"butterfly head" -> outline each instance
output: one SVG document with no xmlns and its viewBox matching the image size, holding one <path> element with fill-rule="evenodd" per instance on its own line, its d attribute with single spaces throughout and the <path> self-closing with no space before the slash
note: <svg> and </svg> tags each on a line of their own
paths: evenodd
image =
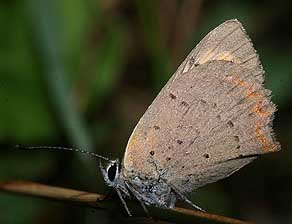
<svg viewBox="0 0 292 224">
<path fill-rule="evenodd" d="M 112 187 L 119 192 L 119 191 L 123 193 L 128 196 L 130 196 L 128 189 L 126 186 L 125 181 L 121 174 L 121 165 L 119 160 L 117 159 L 113 160 L 109 160 L 106 166 L 104 168 L 100 159 L 100 167 L 104 180 L 108 186 Z"/>
<path fill-rule="evenodd" d="M 115 187 L 119 178 L 120 168 L 120 164 L 118 159 L 114 160 L 110 160 L 106 166 L 105 168 L 100 161 L 100 168 L 103 175 L 103 177 L 106 183 L 111 187 Z"/>
</svg>

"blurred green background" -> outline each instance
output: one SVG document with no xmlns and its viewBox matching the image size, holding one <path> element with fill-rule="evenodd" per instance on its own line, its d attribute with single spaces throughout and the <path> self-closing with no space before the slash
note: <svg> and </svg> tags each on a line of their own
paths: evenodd
<svg viewBox="0 0 292 224">
<path fill-rule="evenodd" d="M 160 1 L 86 0 L 29 0 L 25 1 L 1 0 L 0 6 L 0 181 L 16 180 L 20 179 L 102 193 L 106 193 L 108 189 L 103 182 L 96 160 L 82 155 L 65 152 L 53 152 L 41 151 L 27 152 L 12 150 L 11 145 L 18 144 L 64 146 L 75 147 L 97 152 L 111 158 L 122 158 L 128 138 L 138 120 L 159 91 L 188 53 L 198 42 L 209 31 L 227 19 L 238 18 L 244 25 L 260 56 L 266 72 L 266 86 L 273 91 L 273 100 L 278 106 L 274 124 L 276 135 L 282 146 L 282 151 L 276 154 L 264 156 L 231 177 L 206 187 L 194 194 L 191 198 L 208 211 L 223 215 L 265 223 L 292 223 L 292 153 L 288 151 L 292 141 L 291 126 L 292 114 L 292 40 L 291 23 L 292 6 L 291 1 L 188 1 L 164 0 Z M 103 211 L 94 211 L 81 207 L 0 192 L 0 223 L 98 223 L 115 223 L 114 214 Z"/>
</svg>

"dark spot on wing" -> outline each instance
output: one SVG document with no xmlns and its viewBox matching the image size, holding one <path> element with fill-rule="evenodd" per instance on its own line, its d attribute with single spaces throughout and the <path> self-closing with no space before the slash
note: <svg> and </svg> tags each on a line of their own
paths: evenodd
<svg viewBox="0 0 292 224">
<path fill-rule="evenodd" d="M 227 123 L 228 126 L 230 127 L 234 127 L 234 126 L 233 122 L 229 120 Z"/>
<path fill-rule="evenodd" d="M 167 156 L 166 161 L 170 161 L 171 159 L 172 158 L 168 157 Z"/>
<path fill-rule="evenodd" d="M 182 101 L 181 104 L 182 106 L 186 106 L 186 107 L 190 105 L 186 102 L 184 101 Z"/>
<path fill-rule="evenodd" d="M 174 94 L 170 93 L 169 95 L 171 99 L 176 99 L 177 98 Z"/>
<path fill-rule="evenodd" d="M 181 145 L 183 142 L 182 140 L 177 140 L 177 143 Z"/>
<path fill-rule="evenodd" d="M 186 167 L 184 166 L 180 167 L 183 169 Z"/>
<path fill-rule="evenodd" d="M 158 126 L 154 126 L 152 127 L 156 130 L 159 130 L 161 128 Z"/>
<path fill-rule="evenodd" d="M 209 158 L 209 154 L 205 153 L 203 156 L 206 158 Z"/>
</svg>

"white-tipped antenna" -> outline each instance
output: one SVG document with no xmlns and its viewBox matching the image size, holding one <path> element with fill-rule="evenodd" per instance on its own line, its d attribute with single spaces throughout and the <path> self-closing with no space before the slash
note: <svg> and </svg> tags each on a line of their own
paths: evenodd
<svg viewBox="0 0 292 224">
<path fill-rule="evenodd" d="M 41 149 L 46 150 L 58 150 L 71 151 L 86 154 L 91 156 L 94 157 L 108 161 L 112 161 L 111 160 L 107 158 L 93 152 L 82 150 L 74 148 L 63 147 L 47 146 L 32 146 L 16 145 L 15 148 L 23 150 L 37 150 Z"/>
</svg>

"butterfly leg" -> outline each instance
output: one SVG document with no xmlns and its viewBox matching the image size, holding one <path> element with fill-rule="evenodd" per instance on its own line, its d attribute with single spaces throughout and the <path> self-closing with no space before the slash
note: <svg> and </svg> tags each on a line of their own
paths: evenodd
<svg viewBox="0 0 292 224">
<path fill-rule="evenodd" d="M 116 190 L 121 201 L 123 205 L 127 212 L 128 216 L 132 216 L 132 215 L 123 197 L 122 196 L 121 192 L 117 189 Z"/>
<path fill-rule="evenodd" d="M 125 183 L 127 187 L 132 193 L 139 202 L 144 211 L 149 218 L 150 216 L 149 212 L 145 204 L 141 199 L 139 196 L 139 193 L 132 187 L 126 182 Z"/>
<path fill-rule="evenodd" d="M 172 186 L 171 185 L 171 189 L 184 201 L 189 204 L 196 209 L 200 211 L 206 212 L 205 211 L 205 210 L 200 207 L 199 206 L 195 204 L 191 201 L 182 193 L 178 190 Z"/>
</svg>

